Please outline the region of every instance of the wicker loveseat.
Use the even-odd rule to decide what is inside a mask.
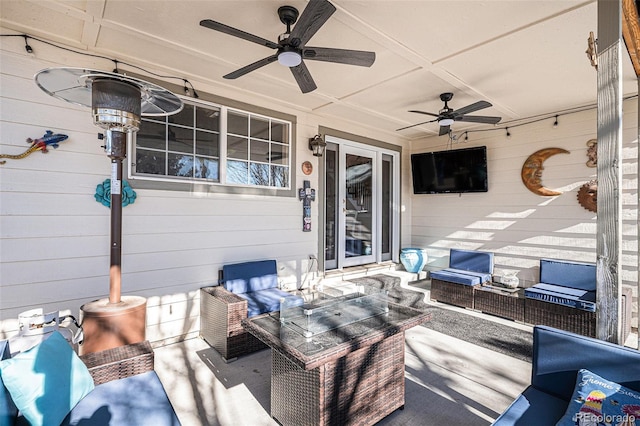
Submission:
[[[294,304],[302,305],[304,301],[301,297],[290,294],[278,288],[276,260],[263,260],[223,265],[221,285],[201,288],[200,311],[200,335],[208,344],[218,351],[225,360],[229,361],[239,356],[268,347],[252,335],[244,330],[241,320],[265,313],[280,311],[281,298],[292,298]]]
[[[39,418],[34,424],[89,425],[135,425],[178,426],[180,423],[162,384],[154,369],[154,358],[153,351],[148,341],[123,346],[77,357],[65,339],[57,331],[36,346],[26,351],[12,356],[8,340],[0,341],[0,356],[2,371],[0,378],[0,425],[30,425],[27,416],[32,419]],[[19,410],[16,405],[24,407],[28,414]],[[27,382],[27,386],[21,387],[20,380]],[[80,393],[81,397],[77,403],[74,399]],[[61,409],[65,412],[57,418]]]
[[[595,337],[596,331],[596,267],[595,263],[589,263],[551,259],[540,259],[540,282],[525,290],[525,323],[537,325],[546,325],[591,337]],[[631,289],[625,287],[622,292],[622,310],[621,323],[624,340],[630,334],[631,308]]]
[[[437,301],[472,309],[474,308],[474,291],[477,286],[491,281],[493,272],[494,260],[493,253],[473,250],[450,249],[449,268],[430,272],[431,284],[430,298]]]

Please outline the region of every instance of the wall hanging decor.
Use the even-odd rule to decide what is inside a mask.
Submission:
[[[569,151],[559,148],[546,148],[537,151],[529,156],[522,166],[521,177],[524,184],[530,191],[538,195],[545,196],[554,196],[561,195],[562,192],[547,188],[542,185],[542,170],[544,169],[543,164],[545,160],[552,156],[560,153],[569,154]]]
[[[587,166],[593,168],[597,167],[597,139],[592,139],[586,142],[587,148],[588,146],[587,153],[588,160],[586,163]]]
[[[111,180],[106,178],[103,182],[97,185],[96,190],[94,197],[96,201],[102,204],[107,207],[111,207]],[[125,207],[130,204],[134,203],[137,196],[136,192],[131,187],[128,182],[123,180],[122,183],[121,193],[122,203],[122,207]]]
[[[580,205],[587,210],[593,212],[597,212],[597,198],[598,180],[591,180],[580,187],[577,194],[577,198]]]
[[[51,130],[47,130],[45,134],[40,138],[37,139],[27,138],[26,142],[32,144],[25,152],[16,155],[0,154],[0,158],[17,159],[22,159],[37,151],[41,151],[43,153],[47,153],[48,151],[47,147],[59,148],[59,143],[68,139],[68,135],[62,134],[54,134]],[[5,164],[7,160],[1,160],[0,165]]]

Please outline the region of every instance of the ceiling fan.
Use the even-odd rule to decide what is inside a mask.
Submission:
[[[307,93],[316,89],[317,87],[303,59],[338,63],[369,67],[373,64],[375,57],[375,52],[305,46],[306,44],[336,10],[332,4],[325,0],[311,0],[300,16],[297,9],[291,6],[283,6],[278,9],[278,14],[281,22],[286,25],[286,32],[278,37],[277,43],[215,21],[208,19],[200,21],[201,26],[227,34],[277,50],[273,55],[269,56],[223,76],[226,79],[235,79],[276,61],[285,66],[289,67],[302,92]],[[293,23],[295,27],[291,30]]]
[[[440,110],[438,114],[416,110],[410,110],[409,112],[417,113],[432,116],[437,118],[427,121],[397,129],[397,131],[403,130],[420,125],[437,121],[440,127],[439,135],[449,134],[450,130],[450,126],[456,121],[472,122],[490,124],[497,124],[501,119],[501,117],[485,116],[481,116],[465,115],[473,112],[493,106],[488,101],[479,101],[462,108],[455,110],[449,107],[448,103],[453,97],[453,93],[441,93],[440,98],[444,103],[444,107]]]

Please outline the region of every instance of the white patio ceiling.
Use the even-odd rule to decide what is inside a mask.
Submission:
[[[592,104],[597,100],[596,73],[585,53],[589,31],[597,32],[597,1],[552,0],[470,1],[332,0],[338,10],[307,44],[314,46],[374,51],[377,59],[371,68],[312,61],[306,63],[318,87],[314,92],[302,94],[288,69],[273,63],[236,80],[225,80],[221,76],[273,53],[271,49],[201,27],[200,19],[212,19],[273,41],[286,29],[277,16],[278,7],[287,4],[303,10],[308,2],[301,0],[203,0],[195,1],[173,0],[2,0],[0,22],[4,28],[80,49],[87,49],[116,59],[190,79],[198,90],[198,82],[212,82],[232,89],[256,94],[278,105],[292,106],[304,113],[311,111],[322,116],[355,122],[385,135],[414,139],[438,134],[437,123],[432,123],[397,132],[399,128],[425,121],[430,117],[408,112],[411,108],[436,113],[442,106],[439,93],[454,92],[450,106],[456,109],[484,98],[494,106],[474,114],[499,115],[506,122]],[[623,62],[625,96],[637,94],[638,83],[626,50]],[[452,128],[456,131],[489,126],[456,122]],[[113,66],[105,61],[104,70]]]

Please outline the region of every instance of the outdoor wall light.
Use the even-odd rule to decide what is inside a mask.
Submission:
[[[313,155],[317,157],[322,157],[324,153],[327,144],[326,143],[322,137],[318,134],[309,140],[309,148],[312,152],[313,150]]]

